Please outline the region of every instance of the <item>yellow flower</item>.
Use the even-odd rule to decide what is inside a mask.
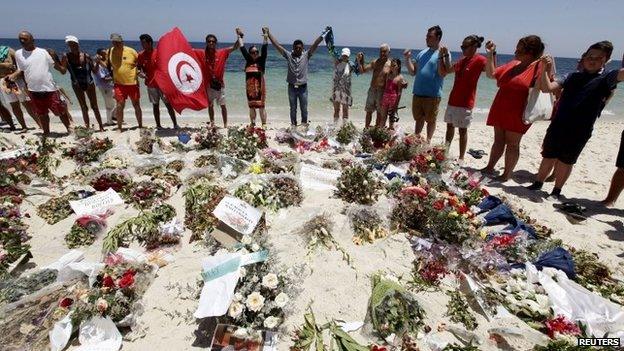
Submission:
[[[451,218],[455,218],[459,216],[459,214],[455,211],[451,211],[450,213],[449,211],[448,217]]]
[[[264,173],[264,169],[263,169],[262,165],[258,164],[259,163],[255,163],[250,166],[250,172],[253,174],[259,174]]]

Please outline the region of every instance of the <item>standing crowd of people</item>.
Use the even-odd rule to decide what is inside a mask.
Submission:
[[[352,103],[351,84],[352,75],[373,72],[365,104],[365,128],[371,127],[374,113],[376,127],[393,129],[401,96],[408,83],[401,73],[402,63],[406,66],[408,74],[414,77],[412,92],[412,110],[415,134],[421,134],[425,130],[426,141],[431,142],[436,128],[445,77],[453,73],[454,81],[444,115],[446,126],[445,142],[450,145],[457,129],[459,136],[459,160],[464,161],[468,142],[468,132],[473,116],[478,82],[483,71],[487,78],[496,80],[498,89],[487,118],[487,125],[493,127],[494,139],[484,173],[494,175],[496,166],[503,157],[504,169],[498,178],[502,181],[510,179],[520,156],[520,141],[532,125],[523,119],[530,93],[535,90],[556,96],[550,124],[542,145],[542,160],[530,190],[540,190],[549,175],[556,180],[550,196],[560,197],[562,189],[584,147],[592,135],[593,127],[619,82],[624,81],[624,69],[606,70],[614,47],[608,40],[592,44],[580,58],[577,71],[562,79],[555,77],[553,57],[544,54],[545,45],[538,35],[528,35],[518,40],[513,60],[499,66],[496,57],[496,44],[491,41],[485,42],[485,56],[478,53],[484,42],[484,37],[469,34],[461,43],[462,56],[454,62],[449,49],[441,44],[443,33],[439,26],[433,26],[425,33],[426,48],[413,57],[410,50],[403,51],[404,61],[391,57],[390,46],[385,43],[379,46],[379,56],[368,62],[360,51],[352,62],[350,48],[335,49],[332,28],[327,26],[307,49],[302,40],[294,40],[291,51],[281,45],[268,27],[262,28],[263,43],[260,49],[254,45],[245,48],[242,29],[236,28],[237,41],[231,47],[219,48],[216,35],[208,34],[205,39],[205,48],[193,50],[202,67],[209,103],[208,111],[210,122],[214,124],[214,105],[220,106],[224,128],[228,123],[224,77],[226,64],[230,54],[240,49],[245,62],[245,83],[251,125],[255,125],[258,113],[263,127],[267,125],[265,73],[269,40],[286,62],[291,128],[298,128],[298,109],[302,127],[308,126],[308,69],[310,60],[324,39],[334,62],[333,87],[331,98],[334,108],[334,122],[347,120]],[[32,33],[23,30],[18,36],[22,49],[16,50],[0,45],[0,96],[10,109],[0,103],[0,117],[14,130],[12,112],[22,129],[27,129],[23,108],[47,136],[50,131],[49,113],[57,115],[69,132],[72,127],[72,119],[67,106],[68,95],[53,79],[51,68],[63,74],[69,73],[73,89],[86,127],[90,128],[89,107],[93,111],[99,130],[113,123],[123,132],[125,102],[130,99],[139,128],[143,127],[140,101],[139,78],[144,78],[157,127],[161,129],[160,100],[165,106],[174,126],[178,128],[176,114],[154,79],[156,57],[153,38],[146,33],[139,37],[143,50],[139,53],[124,44],[122,36],[116,33],[110,34],[111,48],[99,49],[93,58],[81,49],[78,37],[70,35],[64,39],[69,50],[60,57],[53,50],[36,47]],[[624,187],[624,130],[612,182],[604,204],[612,206]],[[101,119],[95,90],[100,90],[106,109],[106,123]]]

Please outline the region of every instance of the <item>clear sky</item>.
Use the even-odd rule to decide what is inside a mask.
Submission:
[[[330,0],[251,1],[247,0],[214,1],[116,0],[91,1],[81,0],[27,0],[15,1],[3,0],[0,24],[0,37],[16,37],[18,30],[27,29],[40,38],[59,39],[70,33],[85,39],[107,39],[110,32],[119,32],[127,38],[138,39],[138,35],[145,32],[156,38],[174,26],[180,27],[190,41],[202,41],[206,33],[215,33],[221,41],[233,41],[235,27],[240,26],[247,32],[246,41],[260,41],[260,26],[268,25],[279,41],[290,44],[294,38],[302,38],[307,45],[327,25],[333,26],[338,45],[375,46],[387,41],[393,48],[423,48],[426,28],[438,23],[444,30],[443,43],[457,51],[461,41],[468,34],[479,34],[497,42],[499,52],[512,53],[519,38],[527,34],[539,34],[547,45],[547,51],[557,56],[576,57],[591,43],[601,40],[611,40],[615,46],[614,58],[620,59],[624,50],[624,0],[532,0],[500,1],[482,0],[462,1],[370,0],[352,1]]]

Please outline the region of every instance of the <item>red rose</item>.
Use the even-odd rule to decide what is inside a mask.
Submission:
[[[444,200],[438,200],[433,203],[433,207],[434,209],[439,211],[445,208]]]
[[[102,283],[103,287],[109,288],[113,288],[115,287],[115,283],[113,279],[113,278],[108,275],[106,275],[103,279]]]
[[[483,196],[486,197],[490,195],[488,191],[484,188],[482,188],[481,191]]]
[[[465,203],[461,203],[457,208],[458,213],[461,214],[467,213],[469,209],[467,205]]]
[[[123,288],[127,288],[132,286],[134,283],[134,278],[135,272],[130,270],[125,273],[124,273],[122,277],[118,282],[119,287],[123,289]]]
[[[451,197],[447,200],[449,201],[449,205],[453,207],[456,207],[458,203],[457,199],[455,197]]]
[[[73,303],[74,302],[73,299],[66,297],[59,301],[59,307],[63,308],[67,308],[71,306]]]
[[[387,348],[383,346],[373,345],[372,345],[370,350],[373,351],[387,351]]]

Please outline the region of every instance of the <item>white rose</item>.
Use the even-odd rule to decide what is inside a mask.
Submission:
[[[263,308],[265,299],[259,292],[254,292],[247,296],[246,302],[246,306],[252,311],[257,312]]]
[[[258,244],[254,243],[251,247],[252,251],[256,252],[260,250],[260,246]]]
[[[240,267],[239,269],[239,273],[240,277],[245,277],[247,273],[246,269],[244,267]]]
[[[233,302],[230,306],[228,311],[228,315],[233,318],[236,318],[242,314],[244,308],[243,304],[242,304],[238,302]]]
[[[536,300],[539,305],[543,310],[547,310],[549,308],[549,304],[550,305],[548,296],[539,294],[535,296]]]
[[[278,294],[275,299],[275,303],[279,308],[283,308],[288,303],[289,299],[288,295],[282,292],[283,293]]]
[[[235,293],[233,299],[234,301],[239,302],[243,300],[243,298],[242,294],[238,293]]]
[[[262,285],[270,289],[275,289],[277,286],[279,282],[277,275],[273,273],[268,273],[270,274],[265,275],[262,280]]]
[[[241,241],[242,244],[247,245],[251,244],[252,243],[252,239],[250,235],[244,235]]]
[[[266,318],[263,324],[265,328],[271,329],[276,328],[280,322],[280,319],[276,317],[272,316]]]

